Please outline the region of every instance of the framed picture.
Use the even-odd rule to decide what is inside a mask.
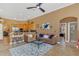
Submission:
[[[50,28],[50,24],[49,23],[46,23],[42,24],[41,28],[47,30],[51,29]]]

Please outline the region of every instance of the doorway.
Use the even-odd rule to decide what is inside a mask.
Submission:
[[[73,17],[67,17],[69,18],[64,18],[64,19],[60,21],[60,33],[63,33],[64,35],[64,42],[67,43],[72,43],[76,42],[77,38],[77,18]]]
[[[3,24],[0,23],[0,41],[4,40],[3,39]]]

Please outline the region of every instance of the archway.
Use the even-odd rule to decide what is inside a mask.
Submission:
[[[75,17],[67,17],[61,20],[60,21],[60,34],[63,34],[64,41],[68,43],[76,42],[77,38],[77,18]]]

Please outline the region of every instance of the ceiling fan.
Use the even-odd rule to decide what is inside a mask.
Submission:
[[[31,9],[36,8],[40,9],[43,13],[44,12],[46,11],[42,8],[41,7],[42,3],[38,3],[36,6],[32,7],[27,7],[27,9]]]

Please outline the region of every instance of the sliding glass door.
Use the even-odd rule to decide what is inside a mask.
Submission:
[[[66,23],[61,23],[61,27],[60,32],[61,33],[65,34],[64,40],[66,41],[64,42],[76,42],[77,36],[77,22],[70,22]]]
[[[77,36],[77,22],[69,22],[68,25],[68,40],[71,42],[76,42]]]

